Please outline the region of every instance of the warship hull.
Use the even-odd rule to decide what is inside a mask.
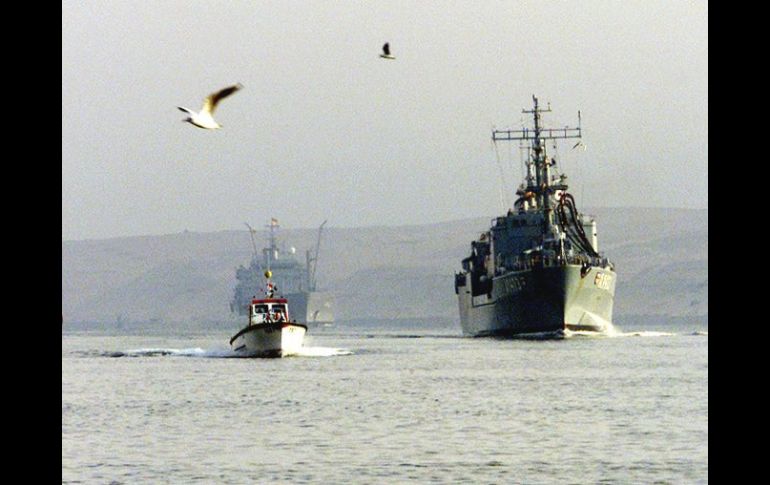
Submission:
[[[296,321],[307,325],[321,324],[326,325],[334,323],[333,307],[334,305],[334,299],[331,293],[314,291],[312,292],[300,292],[287,294],[286,297],[289,301],[289,310],[291,314]]]
[[[477,282],[477,288],[473,288],[473,282],[470,274],[459,274],[456,281],[461,327],[464,335],[476,337],[489,336],[514,336],[523,334],[561,332],[565,330],[603,332],[611,328],[616,276],[611,268],[593,266],[587,267],[575,264],[557,266],[543,267],[505,273],[484,282]]]

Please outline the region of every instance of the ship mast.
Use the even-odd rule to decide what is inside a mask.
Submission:
[[[527,163],[526,191],[534,194],[538,209],[542,207],[545,217],[545,232],[549,233],[553,224],[552,194],[556,190],[567,188],[560,185],[551,185],[551,166],[554,162],[546,156],[545,140],[558,139],[581,138],[580,115],[577,128],[566,127],[557,129],[546,129],[541,126],[541,113],[550,112],[550,103],[546,110],[539,106],[538,100],[533,94],[534,109],[521,111],[526,114],[532,114],[534,121],[534,131],[524,128],[517,130],[493,130],[493,141],[511,141],[532,140],[532,157]],[[533,166],[535,172],[533,177],[532,170]]]

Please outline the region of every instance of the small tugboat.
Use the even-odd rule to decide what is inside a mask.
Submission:
[[[298,354],[301,350],[307,329],[306,325],[290,321],[288,300],[283,297],[276,297],[274,293],[278,290],[270,280],[272,273],[268,269],[264,274],[267,280],[265,298],[253,298],[249,306],[249,318],[248,325],[242,329],[231,338],[230,344],[233,350],[251,357],[282,357]]]

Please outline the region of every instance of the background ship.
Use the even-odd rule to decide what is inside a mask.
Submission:
[[[506,336],[529,333],[556,332],[563,334],[565,330],[603,331],[611,329],[616,277],[613,264],[599,253],[595,219],[578,213],[573,196],[567,193],[566,175],[558,171],[556,160],[546,154],[545,140],[581,138],[581,128],[542,128],[541,113],[551,111],[539,107],[537,98],[533,95],[534,109],[522,111],[533,115],[534,129],[493,131],[493,141],[510,141],[531,142],[526,163],[526,178],[517,191],[518,198],[507,214],[493,219],[490,229],[471,243],[471,255],[462,261],[462,271],[455,274],[455,291],[458,297],[461,327],[464,334],[472,336]]]
[[[304,265],[296,259],[294,247],[286,249],[285,243],[278,244],[277,233],[280,227],[276,219],[271,219],[271,223],[265,227],[268,229],[268,247],[263,248],[261,258],[258,253],[255,238],[256,231],[246,224],[250,232],[253,249],[253,257],[248,267],[241,266],[235,270],[237,283],[234,290],[234,296],[230,304],[231,312],[241,315],[247,315],[250,303],[253,297],[264,292],[264,273],[268,268],[272,273],[272,280],[277,288],[276,293],[289,301],[289,313],[298,323],[330,325],[334,322],[333,308],[335,299],[329,292],[316,291],[316,268],[324,223],[319,227],[317,242],[314,253],[307,249]]]

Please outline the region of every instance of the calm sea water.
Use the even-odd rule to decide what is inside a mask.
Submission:
[[[577,335],[561,340],[504,340],[463,338],[454,330],[393,330],[385,325],[364,328],[329,327],[308,332],[305,355],[281,359],[232,359],[228,331],[192,337],[62,334],[62,483],[524,483],[708,483],[708,335],[707,328],[621,329],[614,336],[592,337]]]

